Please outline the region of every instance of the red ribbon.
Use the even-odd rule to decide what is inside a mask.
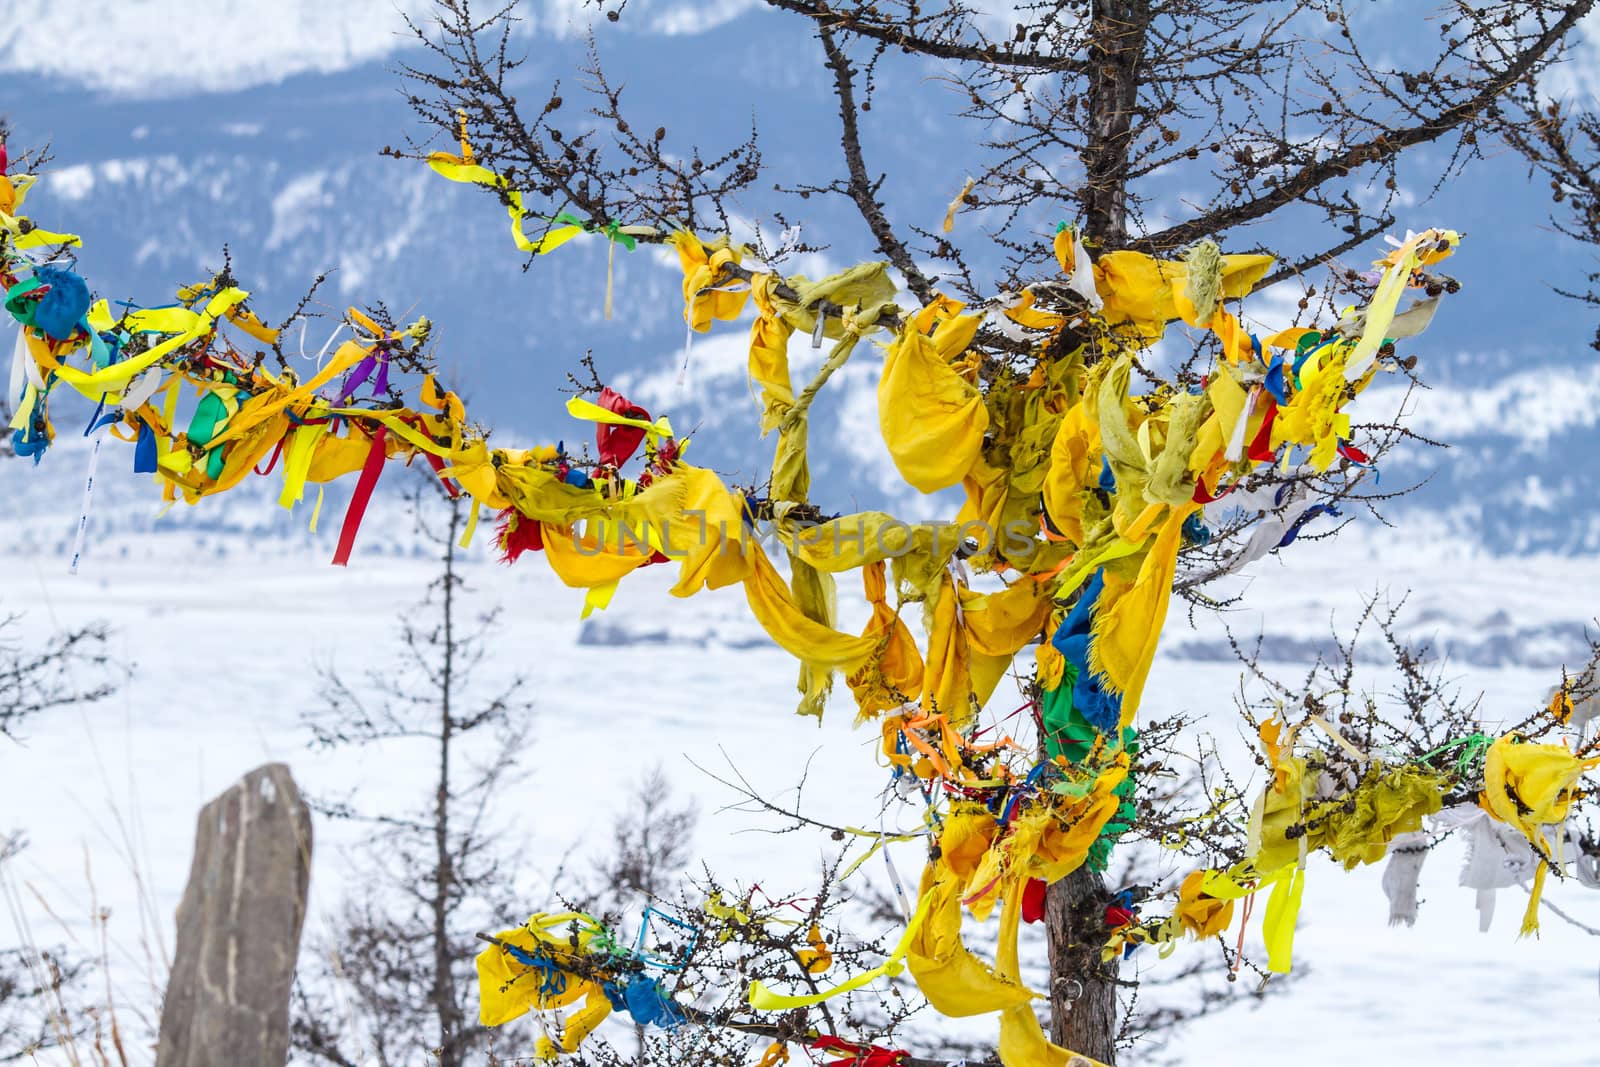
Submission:
[[[600,461],[604,464],[619,468],[636,452],[646,433],[643,428],[605,423],[598,423],[596,427],[596,440]],[[599,406],[613,413],[648,422],[651,417],[646,410],[633,404],[620,394],[607,387],[602,389],[598,401]]]
[[[336,551],[332,561],[332,565],[343,566],[347,564],[367,506],[381,474],[387,457],[386,447],[387,427],[381,426],[374,433],[372,443],[348,506]]]
[[[1021,918],[1028,923],[1040,922],[1044,917],[1047,897],[1047,884],[1041,879],[1030,879],[1025,886],[1021,903]]]
[[[543,551],[541,523],[518,513],[514,508],[507,508],[501,515],[501,521],[497,533],[497,543],[501,549],[501,562],[512,565],[525,551]]]
[[[442,473],[446,468],[446,464],[442,458],[430,452],[424,452],[425,459],[439,477],[442,485],[450,498],[455,499],[459,497],[460,491],[456,485]]]
[[[1274,398],[1267,396],[1265,400],[1267,405],[1262,422],[1257,434],[1249,446],[1246,456],[1253,461],[1262,462],[1272,462],[1276,457],[1271,445],[1271,431],[1277,411],[1277,404]]]
[[[1346,458],[1351,460],[1359,464],[1366,464],[1370,463],[1370,457],[1363,451],[1353,445],[1345,444],[1338,445],[1338,452]]]
[[[830,1035],[823,1035],[812,1041],[809,1047],[821,1050],[835,1056],[838,1063],[847,1063],[852,1067],[901,1067],[909,1056],[906,1051],[890,1049],[879,1046],[851,1043]]]
[[[270,458],[266,469],[262,470],[258,463],[254,469],[256,474],[263,476],[270,474],[275,467],[282,453],[284,438],[280,437]]]
[[[1226,495],[1234,489],[1237,483],[1231,483],[1213,495],[1206,491],[1204,478],[1200,477],[1197,481],[1196,487],[1192,499],[1195,503],[1208,504]]]

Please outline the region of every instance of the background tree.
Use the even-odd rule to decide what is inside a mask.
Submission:
[[[116,691],[118,668],[107,652],[108,624],[98,621],[63,630],[39,647],[29,647],[17,637],[23,616],[13,613],[0,619],[0,735],[21,743],[20,728],[35,715],[58,708],[97,701]]]
[[[22,921],[10,867],[25,845],[20,835],[0,836],[0,888],[4,893],[18,945],[0,950],[0,1064],[32,1058],[36,1051],[65,1046],[75,1054],[75,1042],[95,1025],[81,995],[89,973],[91,953],[59,947],[40,948]],[[59,632],[39,647],[28,647],[18,636],[22,615],[12,614],[0,619],[0,745],[20,747],[27,741],[20,728],[36,715],[65,707],[94,703],[116,691],[120,671],[107,652],[108,625],[100,621]]]
[[[0,838],[0,895],[4,898],[22,944],[14,948],[0,949],[0,1063],[35,1061],[38,1052],[60,1048],[75,1057],[77,1041],[87,1034],[94,1022],[81,1003],[90,968],[85,956],[58,945],[41,949],[26,928],[21,927],[10,865],[26,844],[19,836]]]
[[[431,787],[412,812],[377,811],[346,799],[322,798],[317,805],[324,814],[372,826],[372,837],[360,851],[359,890],[347,895],[335,936],[317,948],[312,980],[298,983],[292,1024],[294,1049],[309,1063],[397,1065],[415,1063],[424,1048],[441,1067],[460,1067],[487,1044],[468,998],[478,946],[472,934],[504,911],[511,854],[496,837],[492,801],[511,776],[528,737],[532,703],[516,699],[527,681],[519,674],[492,688],[479,683],[498,610],[473,615],[465,606],[459,543],[472,505],[466,498],[448,496],[432,478],[408,495],[417,535],[439,551],[439,570],[422,601],[399,616],[399,651],[393,664],[352,681],[331,666],[323,673],[323,705],[305,717],[316,747],[421,744],[430,750],[436,770]],[[347,1012],[339,1009],[333,982],[350,989],[354,1001]]]
[[[534,216],[571,213],[596,230],[614,221],[725,232],[736,216],[789,225],[811,197],[839,197],[859,215],[859,229],[826,234],[833,246],[886,257],[919,303],[941,289],[980,301],[1027,286],[1045,311],[1073,311],[1079,299],[1067,284],[1032,276],[1041,240],[1060,218],[1077,222],[1089,249],[1175,254],[1205,238],[1234,251],[1269,250],[1281,264],[1265,283],[1298,277],[1389,231],[1401,187],[1434,189],[1501,143],[1525,152],[1576,206],[1575,235],[1593,241],[1593,182],[1574,145],[1595,132],[1578,119],[1577,136],[1561,139],[1541,97],[1541,78],[1562,56],[1594,0],[1466,3],[1391,11],[1365,33],[1358,6],[1332,0],[1233,3],[1226,0],[1039,0],[1021,6],[1020,21],[1003,26],[976,4],[833,0],[766,0],[810,33],[839,108],[838,157],[816,156],[815,174],[765,174],[756,129],[744,142],[717,149],[685,144],[605,71],[597,39],[584,69],[586,109],[565,99],[559,82],[539,98],[518,100],[506,82],[518,66],[503,9],[480,15],[464,0],[441,0],[436,21],[416,27],[432,59],[405,69],[411,101],[428,134],[397,155],[423,156],[429,137],[469,134],[479,160],[520,189]],[[1085,868],[1050,889],[1053,1038],[1059,1043],[1109,1061],[1118,1031],[1117,962],[1084,965],[1083,932],[1097,930],[1109,896],[1101,878]],[[908,57],[944,62],[946,75],[930,89],[971,132],[972,156],[898,170],[873,155],[871,110],[881,70]],[[893,216],[890,191],[931,183],[960,189],[964,239]],[[1179,590],[1191,596],[1210,577],[1236,529],[1191,553]],[[1017,345],[992,329],[978,336],[985,384],[1007,367]],[[776,267],[799,245],[773,247],[759,227],[747,236],[759,260]],[[1202,341],[1178,372],[1179,383],[1193,382],[1214,349]],[[781,121],[782,102],[756,103],[758,127]],[[596,0],[611,22],[627,17],[627,0]],[[1339,267],[1324,288],[1348,289],[1360,283]],[[1380,436],[1379,451],[1406,436],[1393,425]],[[1306,278],[1302,309],[1319,294]],[[1455,286],[1441,276],[1429,292]]]

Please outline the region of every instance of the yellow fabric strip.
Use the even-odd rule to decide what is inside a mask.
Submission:
[[[748,553],[754,567],[744,583],[747,601],[757,620],[772,639],[781,647],[803,661],[833,668],[852,670],[867,661],[875,652],[878,641],[875,635],[863,637],[845,634],[817,622],[806,616],[794,602],[788,588],[759,545],[752,543]]]
[[[634,427],[645,430],[658,437],[667,438],[674,436],[670,423],[664,416],[652,422],[628,417],[611,411],[581,397],[570,397],[565,407],[569,414],[581,420]]]
[[[899,941],[883,964],[832,987],[810,995],[792,996],[775,993],[759,980],[752,981],[748,993],[748,1003],[759,1011],[783,1011],[815,1005],[835,996],[861,988],[882,977],[901,973],[907,951],[927,920],[930,909],[930,899],[924,895]]]
[[[1053,1044],[1045,1035],[1030,1001],[1003,1010],[1000,1020],[998,1050],[1001,1062],[1006,1067],[1078,1067],[1107,1067],[1102,1062]],[[1021,893],[1014,890],[1006,894],[1001,913],[998,936],[997,967],[1001,974],[1020,980],[1018,957]]]
[[[62,380],[90,399],[96,399],[104,393],[121,391],[133,378],[177,349],[210,331],[217,318],[249,296],[245,291],[230,287],[212,297],[203,312],[193,316],[194,321],[185,330],[138,355],[94,372],[87,372],[63,364],[53,368]]]
[[[523,228],[523,220],[531,215],[524,209],[521,192],[511,187],[502,176],[481,166],[463,161],[458,157],[445,153],[433,153],[427,162],[435,172],[453,182],[479,185],[502,191],[506,198],[513,239],[518,249],[526,253],[537,255],[552,251],[583,232],[582,227],[570,225],[553,228],[537,241],[527,238]]]
[[[482,508],[477,500],[473,499],[470,504],[470,514],[463,534],[458,543],[460,548],[466,549],[470,547],[474,535],[477,529]]]
[[[1275,884],[1266,905],[1262,928],[1263,939],[1268,953],[1268,970],[1273,973],[1287,974],[1291,971],[1293,941],[1305,883],[1305,871],[1296,864],[1288,869],[1287,876]]]

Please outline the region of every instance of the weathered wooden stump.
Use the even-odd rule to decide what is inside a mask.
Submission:
[[[255,769],[204,807],[199,817],[191,873],[177,913],[176,957],[163,1005],[156,1067],[283,1067],[289,1047],[288,1005],[306,908],[311,852],[311,822],[308,810],[286,766],[275,762]]]

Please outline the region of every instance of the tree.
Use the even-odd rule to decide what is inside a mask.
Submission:
[[[1540,78],[1560,57],[1593,2],[1449,3],[1437,16],[1390,12],[1366,35],[1358,12],[1338,0],[1251,3],[1145,0],[1031,3],[1011,32],[999,31],[977,4],[767,0],[812,33],[839,106],[839,157],[810,174],[785,173],[767,194],[757,135],[725,150],[678,144],[644,107],[624,106],[621,82],[603,69],[597,42],[584,69],[591,106],[585,113],[564,100],[560,82],[531,104],[520,103],[507,84],[517,68],[506,10],[478,16],[465,0],[442,0],[435,24],[415,26],[432,62],[405,67],[411,103],[429,134],[462,139],[464,161],[487,168],[518,222],[543,219],[545,237],[570,224],[614,236],[620,219],[633,240],[664,240],[673,228],[727,233],[736,214],[789,223],[802,197],[839,196],[861,217],[857,234],[828,234],[834,244],[882,253],[919,304],[931,304],[941,287],[1001,309],[990,293],[1024,293],[1049,332],[1019,342],[1011,331],[982,327],[971,347],[991,416],[1002,385],[1031,368],[1030,353],[1056,363],[1095,335],[1079,327],[1090,292],[1072,282],[1072,249],[1061,256],[1067,281],[1037,275],[1038,235],[1059,218],[1076,219],[1080,261],[1127,251],[1172,257],[1206,241],[1258,243],[1281,263],[1260,284],[1304,276],[1389,230],[1401,178],[1443,183],[1501,142],[1525,152],[1578,206],[1577,237],[1592,241],[1592,179],[1541,99]],[[900,53],[943,60],[977,149],[941,176],[953,189],[971,174],[950,211],[974,214],[983,236],[963,240],[896,220],[883,190],[931,176],[880,171],[871,156],[869,126],[875,74]],[[1052,1031],[1057,1042],[1108,1062],[1113,1059],[1117,1026],[1117,961],[1086,959],[1110,898],[1100,876],[1084,865],[1049,889]],[[1260,507],[1244,509],[1233,525],[1186,543],[1178,593],[1202,603],[1204,584],[1238,565],[1240,541],[1277,520]],[[777,272],[791,248],[771,246],[759,229],[742,237],[764,269],[721,262],[684,283],[691,307],[712,287]],[[1229,340],[1216,331],[1204,336],[1169,384],[1135,356],[1131,368],[1151,381],[1150,396],[1193,385]],[[1333,477],[1290,477],[1290,490],[1330,507],[1365,494],[1348,453]],[[818,323],[844,309],[772,274],[785,319]],[[784,473],[782,444],[768,499],[808,509],[808,479]],[[1156,217],[1155,199],[1174,188],[1203,191],[1172,218]],[[1432,298],[1458,288],[1455,280],[1423,271],[1410,278]],[[1378,32],[1385,46],[1406,39],[1400,67],[1371,58]],[[1370,294],[1353,272],[1336,267],[1329,282],[1335,291]],[[1391,423],[1360,458],[1378,457],[1407,433]],[[801,554],[791,551],[798,600],[813,576]],[[763,429],[798,421],[769,397]],[[1121,331],[1120,340],[1137,352],[1162,332]],[[424,136],[396,155],[439,160]],[[1280,496],[1284,486],[1260,471],[1249,487]],[[599,0],[608,20],[626,18],[627,1]],[[850,353],[836,350],[805,402]],[[1305,510],[1277,532],[1292,541]],[[1443,145],[1430,166],[1417,148]],[[892,324],[902,309],[886,304],[877,310]],[[1070,1006],[1061,990],[1083,991]],[[1317,292],[1304,282],[1306,309]]]
[[[117,666],[104,649],[110,627],[99,621],[61,631],[41,647],[29,649],[13,636],[23,616],[15,613],[0,619],[0,735],[16,742],[22,739],[18,731],[31,717],[56,708],[100,700],[115,691]]]
[[[511,877],[494,829],[493,799],[511,778],[529,732],[530,702],[517,698],[526,680],[519,675],[494,688],[472,680],[485,661],[498,609],[473,616],[463,606],[460,542],[474,503],[446,493],[430,475],[430,483],[412,488],[409,499],[418,536],[439,551],[439,571],[419,605],[399,615],[399,652],[392,667],[371,670],[355,682],[330,666],[324,674],[323,705],[305,717],[315,745],[322,747],[424,745],[435,768],[431,788],[413,813],[381,812],[347,799],[324,798],[316,805],[328,816],[371,824],[375,833],[361,853],[360,890],[347,897],[337,937],[318,948],[317,980],[297,985],[292,1045],[309,1063],[364,1064],[367,1048],[382,1065],[416,1062],[419,1049],[428,1049],[440,1067],[460,1067],[484,1046],[488,1033],[470,1020],[465,997],[477,948],[472,932],[502,910]],[[337,1009],[329,990],[335,981],[352,989],[356,1022]],[[428,512],[443,501],[443,522]]]
[[[77,1003],[86,977],[87,962],[59,946],[41,950],[19,923],[18,931],[25,943],[20,947],[0,950],[0,1063],[18,1062],[34,1056],[37,1051],[61,1048],[76,1056],[75,1042],[86,1034],[91,1023]],[[13,898],[14,886],[7,868],[25,844],[20,835],[0,839],[0,891],[4,892],[9,911],[16,908],[18,901]]]
[[[60,947],[40,949],[21,921],[20,899],[10,898],[14,887],[7,868],[24,846],[23,835],[0,836],[0,881],[21,945],[0,950],[0,1063],[19,1061],[37,1050],[64,1047],[76,1056],[75,1041],[100,1022],[97,1011],[86,1011],[79,1003],[89,964],[83,956]],[[20,727],[37,715],[64,707],[93,703],[116,691],[119,671],[104,647],[110,629],[101,621],[62,631],[38,648],[28,648],[14,637],[22,616],[13,614],[0,619],[0,744],[21,745],[26,741]]]
[[[1342,705],[1309,688],[1242,711],[1259,741],[1260,787],[1138,704],[1172,594],[1211,607],[1217,582],[1346,506],[1381,502],[1368,473],[1406,428],[1353,424],[1346,406],[1379,374],[1414,375],[1396,345],[1420,333],[1456,282],[1436,269],[1461,243],[1453,230],[1409,234],[1365,272],[1334,270],[1310,325],[1256,337],[1228,302],[1350,250],[1389,226],[1389,196],[1423,144],[1447,142],[1446,177],[1507,131],[1523,87],[1546,71],[1591,3],[1460,4],[1444,16],[1446,48],[1395,71],[1369,63],[1357,20],[1336,2],[1038,4],[1007,41],[994,42],[978,9],[771,0],[817,34],[824,73],[839,103],[842,170],[778,176],[796,198],[840,197],[885,258],[815,282],[778,271],[786,247],[731,229],[751,211],[784,225],[795,201],[764,199],[757,137],[705,154],[622,112],[622,91],[593,58],[591,114],[573,120],[558,90],[519,111],[504,10],[479,20],[462,0],[445,0],[438,28],[419,31],[434,67],[408,67],[413,107],[460,154],[408,148],[445,177],[494,189],[532,255],[587,232],[615,244],[670,243],[684,268],[684,316],[693,330],[738,317],[753,296],[751,368],[777,455],[765,484],[728,488],[712,470],[683,462],[681,437],[599,380],[580,382],[568,410],[598,424],[595,450],[492,448],[459,399],[425,378],[413,409],[388,372],[428,372],[426,319],[399,331],[383,312],[348,311],[354,334],[309,381],[264,367],[276,342],[226,268],[167,307],[93,316],[84,279],[16,254],[51,238],[8,213],[0,263],[31,366],[23,440],[37,457],[51,439],[45,400],[61,383],[92,400],[118,393],[121,419],[168,493],[197,503],[283,453],[290,499],[312,482],[361,471],[336,562],[346,561],[364,503],[386,461],[427,457],[443,484],[503,513],[507,556],[537,552],[596,608],[638,567],[678,563],[678,596],[737,583],[767,634],[800,662],[801,711],[819,715],[842,674],[863,718],[879,724],[895,793],[921,817],[905,834],[820,825],[871,854],[891,836],[926,843],[928,864],[894,945],[848,937],[835,921],[843,865],[826,871],[808,906],[714,883],[662,931],[628,947],[606,921],[557,913],[487,937],[479,999],[487,1022],[585,1001],[540,1051],[577,1052],[588,1027],[615,1008],[735,1058],[746,1033],[770,1040],[769,1066],[795,1041],[863,1064],[927,1062],[874,1043],[896,1037],[914,1012],[890,981],[906,969],[936,1010],[1000,1014],[999,1056],[1012,1067],[1116,1057],[1122,956],[1140,945],[1219,937],[1265,891],[1266,973],[1287,972],[1307,854],[1326,851],[1347,865],[1375,862],[1447,804],[1533,874],[1532,930],[1544,880],[1565,875],[1578,778],[1600,761],[1575,725],[1595,674],[1583,665],[1514,730],[1492,738],[1442,702]],[[448,930],[478,825],[451,816],[450,752],[469,719],[454,711],[451,551],[446,547],[445,612],[420,694],[398,689],[373,713],[337,684],[327,741],[420,735],[443,749],[436,800],[423,817],[391,823],[431,879],[404,922],[373,917],[354,955],[393,1010],[428,998],[416,1019],[454,1064],[476,1040],[454,988],[468,951]],[[979,152],[956,173],[971,174],[938,233],[897,224],[869,158],[874,78],[896,49],[951,62]],[[887,337],[877,428],[908,487],[965,495],[953,520],[912,528],[883,513],[833,514],[840,486],[812,486],[807,416],[832,376],[874,335]],[[1054,1045],[1045,1039],[1023,983],[1017,932],[1027,916],[1046,920]],[[1114,854],[1143,840],[1195,864],[1179,885],[1105,885]],[[978,719],[1001,676],[1031,646],[1035,659],[1019,743]],[[139,388],[151,366],[203,392],[186,430]],[[859,570],[873,618],[860,636],[838,630],[833,575]],[[1317,221],[1304,248],[1278,236],[1267,253],[1222,255],[1255,222]],[[792,333],[836,341],[814,380],[797,390],[786,354]],[[1001,914],[993,967],[966,948],[962,914]],[[1148,352],[1178,322],[1193,330],[1175,372],[1162,377]],[[1159,218],[1155,198],[1176,180],[1207,190],[1199,206]],[[787,584],[752,531],[764,525],[780,534]],[[928,633],[923,652],[900,614],[919,604]],[[962,211],[986,225],[981,241],[952,237]],[[1244,964],[1241,940],[1220,950],[1233,974]],[[344,1057],[327,1031],[312,1044]],[[819,827],[797,804],[783,817]]]

